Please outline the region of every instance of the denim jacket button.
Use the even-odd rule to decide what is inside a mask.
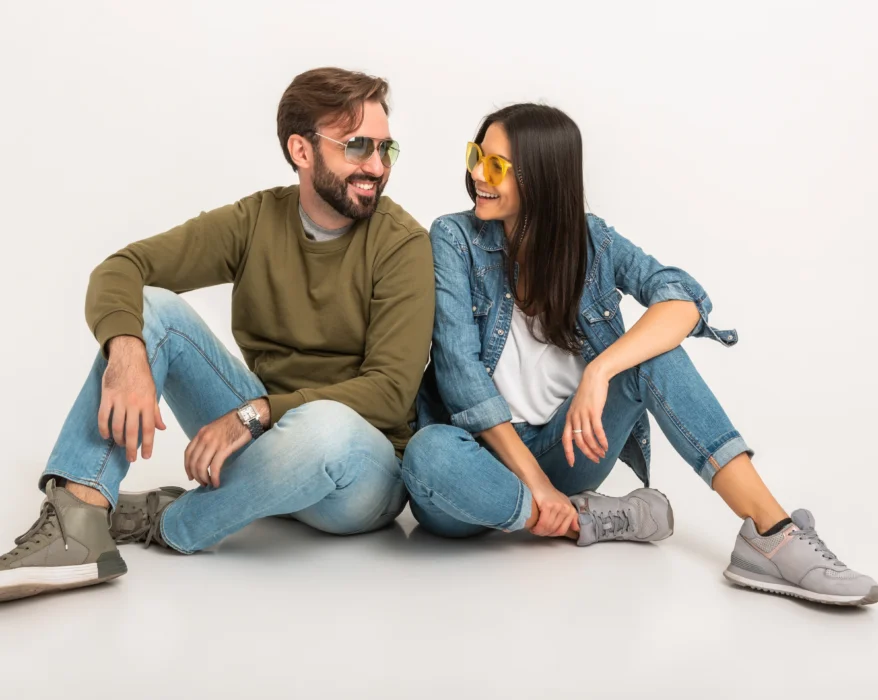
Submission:
[[[734,338],[733,334],[726,337],[728,341],[732,341]]]
[[[510,293],[506,293],[505,296],[505,298],[510,299],[512,295]]]
[[[498,335],[503,335],[504,333],[505,332],[501,329],[500,329],[497,331]]]
[[[477,307],[475,306],[473,306],[472,309],[473,312],[477,311]]]
[[[485,368],[488,373],[492,372],[491,371],[490,367],[487,367]]]
[[[610,316],[610,312],[609,310],[605,310],[603,314],[605,318]]]
[[[642,441],[642,445],[646,445],[648,444],[648,440],[647,439],[643,439]]]

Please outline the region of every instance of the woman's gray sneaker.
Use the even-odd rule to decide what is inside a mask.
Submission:
[[[112,516],[110,532],[117,544],[137,542],[145,542],[147,547],[153,542],[168,547],[161,536],[160,524],[162,511],[171,503],[187,491],[183,487],[167,486],[143,492],[121,492],[117,507]]]
[[[878,584],[871,578],[850,569],[835,556],[818,536],[815,529],[815,520],[810,512],[802,509],[791,513],[793,522],[780,532],[766,537],[759,535],[752,520],[746,519],[737,538],[729,566],[723,575],[735,584],[766,592],[797,597],[820,603],[851,606],[878,603]]]
[[[646,542],[664,540],[673,534],[674,521],[672,508],[666,496],[660,492],[650,488],[640,488],[623,497],[608,497],[592,491],[588,491],[569,497],[579,513],[580,534],[577,545],[586,546],[602,541],[619,540]]]
[[[49,592],[89,586],[116,578],[127,572],[127,567],[109,533],[108,510],[104,508],[84,503],[63,487],[57,487],[54,478],[46,485],[46,498],[42,504],[39,518],[27,532],[15,540],[16,548],[0,557],[0,602]]]

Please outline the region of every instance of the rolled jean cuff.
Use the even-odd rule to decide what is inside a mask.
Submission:
[[[159,515],[160,520],[159,525],[159,531],[162,539],[169,548],[179,553],[187,555],[193,554],[198,550],[190,550],[174,543],[168,536],[165,526],[165,517],[169,508],[175,505],[180,499],[178,498],[163,509]]]
[[[49,471],[45,471],[41,476],[38,483],[39,490],[45,493],[46,486],[51,479],[61,478],[69,482],[75,483],[92,489],[97,491],[106,498],[109,503],[109,510],[111,513],[117,508],[118,495],[111,492],[102,482],[80,476],[75,476],[66,471],[55,469]]]
[[[754,452],[747,445],[743,438],[739,436],[735,436],[724,443],[711,454],[706,460],[700,473],[700,477],[713,489],[713,480],[717,472],[736,457],[745,453],[752,458]]]
[[[513,516],[506,524],[497,527],[506,532],[511,532],[523,529],[532,512],[532,503],[533,499],[529,488],[520,482],[519,489],[518,502],[516,506],[517,515]]]

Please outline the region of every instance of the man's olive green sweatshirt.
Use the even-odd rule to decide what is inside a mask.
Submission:
[[[409,214],[387,197],[382,197],[374,214],[335,240],[319,242],[307,238],[298,212],[299,187],[292,186],[259,192],[230,205],[202,214],[169,231],[132,244],[106,259],[91,274],[86,303],[86,320],[105,353],[109,339],[123,334],[143,338],[143,286],[161,287],[178,293],[232,282],[232,332],[248,366],[265,385],[273,425],[286,412],[313,400],[333,400],[349,406],[388,437],[400,456],[411,434],[409,422],[414,420],[414,402],[429,353],[435,303],[433,264],[428,234]]]

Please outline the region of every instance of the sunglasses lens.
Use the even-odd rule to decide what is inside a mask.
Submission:
[[[346,145],[345,152],[346,159],[350,162],[360,164],[365,162],[371,157],[374,150],[374,145],[372,139],[360,135],[349,140]]]
[[[471,142],[467,144],[466,157],[466,166],[468,171],[472,172],[477,165],[481,156],[480,148],[474,143]]]
[[[392,167],[398,159],[400,149],[398,142],[391,140],[386,140],[379,143],[379,154],[382,164],[386,167]]]
[[[486,182],[493,186],[497,186],[502,182],[504,174],[503,162],[496,156],[488,156],[485,160],[484,174]]]

